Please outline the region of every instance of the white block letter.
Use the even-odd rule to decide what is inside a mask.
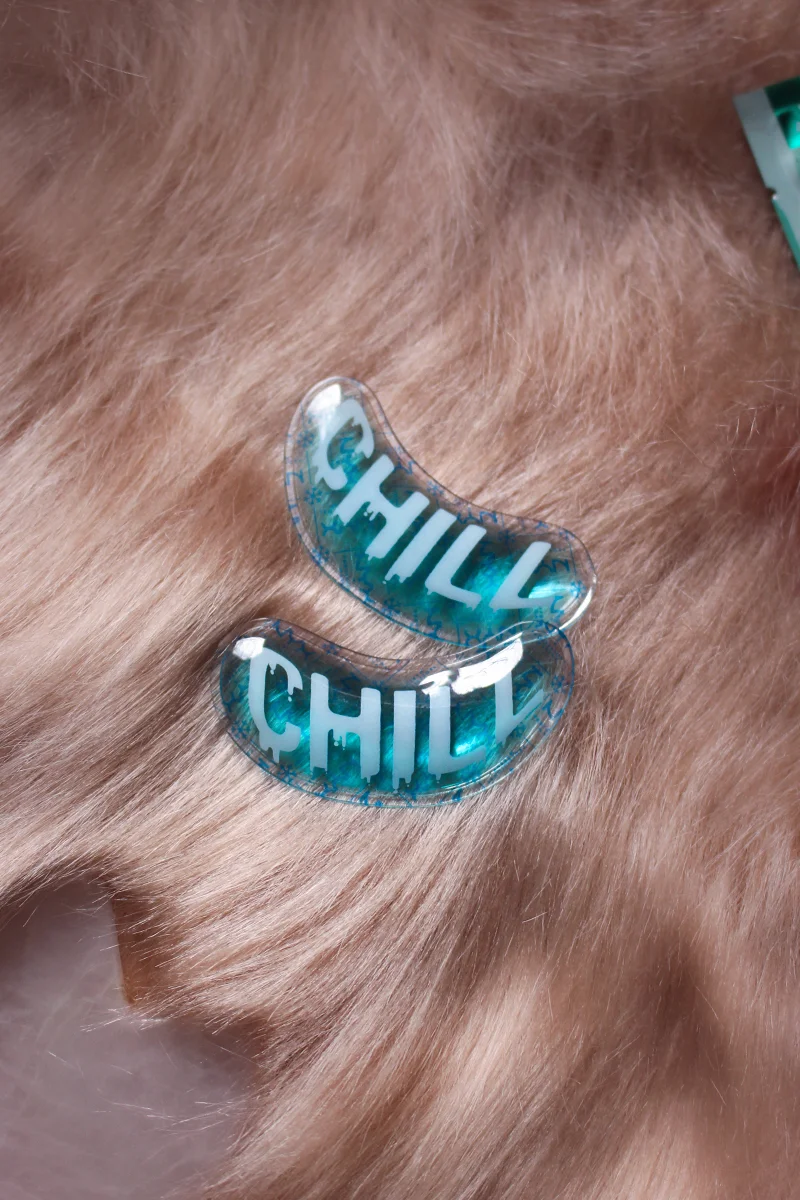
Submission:
[[[319,423],[321,439],[311,458],[312,467],[316,470],[315,480],[323,479],[331,490],[340,490],[346,486],[347,478],[343,467],[331,465],[328,456],[330,444],[341,428],[351,421],[360,428],[362,436],[354,451],[369,459],[374,451],[374,435],[362,406],[353,397],[339,404],[341,389],[340,384],[332,384],[315,397],[309,410],[316,418]]]
[[[486,754],[485,746],[481,745],[468,752],[454,757],[451,753],[452,738],[451,729],[451,697],[449,685],[433,685],[428,692],[430,708],[428,770],[438,778],[443,774],[459,770],[481,760]]]
[[[351,490],[338,505],[334,513],[346,525],[365,504],[370,521],[379,515],[385,519],[386,525],[368,546],[366,551],[369,558],[382,558],[388,553],[417,517],[429,505],[429,500],[419,492],[412,492],[399,507],[390,502],[380,491],[380,485],[391,475],[395,468],[390,458],[384,454],[379,457],[357,481]]]
[[[452,577],[481,539],[485,536],[486,530],[478,525],[468,525],[429,574],[425,582],[426,590],[465,604],[471,609],[475,608],[482,598],[479,593],[458,587],[452,583]]]
[[[341,747],[345,747],[348,734],[356,734],[360,741],[360,769],[362,777],[368,779],[379,772],[380,766],[380,745],[381,723],[380,691],[372,688],[361,688],[361,708],[359,717],[347,717],[331,712],[329,705],[329,680],[323,675],[314,671],[311,678],[310,733],[310,765],[312,769],[318,767],[327,772],[328,766],[329,732]]]
[[[416,728],[416,692],[412,690],[396,690],[394,694],[393,729],[393,789],[398,790],[401,778],[408,784],[411,779],[415,766]]]
[[[532,696],[518,713],[514,712],[512,677],[512,673],[510,669],[503,678],[495,682],[495,742],[499,745],[505,741],[512,731],[543,703],[545,693],[541,688]]]
[[[290,696],[295,689],[302,690],[302,679],[295,665],[277,652],[265,648],[250,659],[248,694],[248,703],[251,716],[258,730],[261,749],[270,751],[275,763],[279,763],[281,750],[289,753],[297,749],[301,736],[301,728],[287,721],[282,733],[276,732],[267,722],[265,696],[267,670],[274,673],[279,667],[284,671],[287,681],[287,692]]]
[[[552,546],[548,542],[533,542],[524,552],[518,561],[498,588],[490,603],[490,608],[494,610],[503,609],[524,609],[534,607],[539,601],[535,598],[526,598],[519,595],[521,589],[533,572],[539,565]]]
[[[386,582],[396,575],[401,583],[411,576],[456,519],[455,515],[443,509],[437,509],[416,534],[385,575]]]

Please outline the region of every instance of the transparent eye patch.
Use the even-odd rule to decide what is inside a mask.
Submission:
[[[286,487],[290,513],[302,541],[316,562],[339,584],[386,617],[429,637],[466,646],[481,642],[522,619],[540,633],[568,627],[582,615],[591,600],[596,578],[586,547],[570,532],[541,522],[480,509],[443,488],[411,459],[393,434],[373,394],[362,384],[342,377],[321,382],[304,397],[292,421],[286,445]]]
[[[305,792],[328,799],[378,807],[427,805],[458,801],[466,794],[484,789],[515,770],[523,757],[546,737],[566,709],[573,680],[572,654],[567,639],[559,633],[539,640],[527,625],[517,625],[479,647],[448,656],[432,655],[427,662],[379,659],[347,650],[284,622],[269,620],[235,638],[220,654],[218,708],[232,737],[244,752],[269,774]]]

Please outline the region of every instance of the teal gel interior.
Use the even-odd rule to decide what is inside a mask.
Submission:
[[[267,621],[235,638],[220,655],[218,707],[234,740],[263,770],[294,787],[321,798],[376,807],[428,805],[459,801],[465,794],[482,790],[513,771],[527,753],[549,733],[567,707],[573,676],[572,654],[567,639],[559,633],[539,640],[528,626],[517,625],[475,649],[431,657],[427,662],[379,659],[349,651],[281,621]]]
[[[356,381],[336,377],[319,384],[304,397],[291,424],[286,445],[286,487],[290,513],[301,538],[314,560],[337,582],[386,617],[430,637],[464,646],[475,645],[522,619],[538,632],[567,628],[587,609],[596,579],[587,550],[572,533],[538,521],[509,516],[479,508],[453,495],[426,474],[399,445],[371,391]]]

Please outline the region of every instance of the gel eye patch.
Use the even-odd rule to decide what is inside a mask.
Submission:
[[[433,655],[423,667],[418,660],[379,659],[341,648],[282,621],[267,621],[235,638],[220,654],[218,708],[233,739],[260,767],[282,782],[321,798],[376,807],[429,805],[458,801],[466,794],[483,790],[513,771],[525,755],[546,737],[566,709],[573,680],[572,653],[567,639],[559,633],[538,639],[527,624],[516,625],[481,646],[446,657]]]
[[[304,397],[292,421],[286,444],[286,488],[290,513],[303,543],[316,562],[340,585],[386,617],[427,636],[466,647],[481,642],[522,619],[537,633],[568,627],[582,615],[591,599],[596,580],[587,549],[572,533],[541,522],[480,509],[443,488],[411,459],[393,434],[374,396],[361,382],[336,377],[318,384]]]

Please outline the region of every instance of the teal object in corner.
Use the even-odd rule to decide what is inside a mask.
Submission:
[[[800,76],[735,97],[734,102],[748,141],[765,185],[772,193],[773,204],[796,261],[800,267]]]

